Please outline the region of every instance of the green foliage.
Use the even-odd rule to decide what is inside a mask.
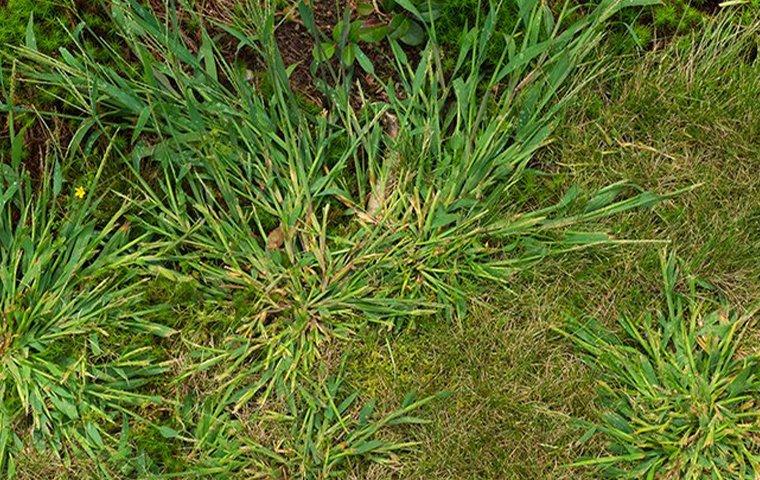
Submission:
[[[658,201],[659,197],[645,193],[619,201],[630,188],[619,183],[602,190],[577,215],[566,214],[569,207],[577,206],[578,190],[571,190],[559,205],[527,213],[509,207],[509,187],[519,179],[532,153],[542,145],[565,92],[568,75],[598,41],[600,23],[619,9],[618,2],[605,2],[593,14],[555,36],[547,9],[527,3],[521,20],[527,40],[514,41],[495,65],[485,49],[494,33],[495,11],[463,40],[459,62],[450,80],[442,78],[436,45],[429,44],[416,71],[410,70],[404,52],[394,43],[403,93],[388,88],[390,103],[372,105],[364,112],[353,111],[342,89],[333,90],[334,109],[325,116],[300,111],[272,36],[272,16],[259,40],[232,32],[268,60],[271,96],[265,96],[217,54],[208,34],[195,55],[149,11],[135,5],[115,9],[115,16],[144,69],[124,68],[120,78],[88,57],[55,59],[27,50],[30,65],[28,78],[67,89],[74,106],[100,123],[130,130],[134,142],[145,132],[167,140],[137,147],[130,159],[144,194],[141,214],[133,220],[154,236],[155,244],[183,275],[198,274],[206,291],[220,300],[243,296],[252,313],[228,328],[232,338],[245,331],[245,347],[217,356],[232,365],[251,365],[231,377],[249,380],[245,400],[283,379],[294,386],[299,372],[307,371],[319,355],[319,345],[328,338],[343,338],[368,321],[393,327],[414,317],[444,311],[450,316],[464,311],[474,286],[487,280],[507,284],[509,274],[548,255],[611,241],[605,234],[567,231],[569,225]],[[137,170],[146,155],[162,170],[158,182],[147,182]],[[497,67],[491,75],[481,68],[486,62]],[[114,64],[127,66],[127,60],[115,57]],[[93,89],[103,93],[92,99]]]
[[[708,2],[683,0],[665,0],[654,5],[635,4],[633,8],[624,9],[615,16],[610,23],[611,41],[616,52],[630,52],[634,50],[648,47],[653,39],[686,34],[700,28],[711,16],[713,12],[708,13]],[[479,19],[484,17],[490,8],[499,10],[495,22],[496,33],[489,48],[489,53],[497,57],[505,47],[503,36],[512,34],[514,29],[518,25],[522,2],[511,0],[496,1],[492,0],[455,0],[439,1],[418,0],[411,2],[419,12],[426,13],[425,20],[434,23],[438,42],[454,51],[468,29],[473,27]],[[741,8],[750,19],[757,8],[757,0],[748,0],[731,8]],[[568,3],[561,1],[550,1],[545,8],[550,8],[556,13],[568,8]],[[387,0],[384,4],[389,8],[403,11],[396,0]],[[593,6],[601,3],[595,0],[588,3]]]
[[[567,12],[556,17],[536,0],[521,1],[518,33],[501,38],[507,47],[494,59],[490,46],[496,37],[497,9],[489,10],[479,26],[462,35],[457,61],[445,70],[434,35],[413,68],[397,40],[390,38],[398,73],[397,85],[384,85],[388,100],[354,108],[346,86],[325,90],[331,105],[323,115],[301,110],[274,40],[274,12],[262,6],[252,13],[263,21],[254,35],[222,26],[244,48],[254,50],[266,65],[264,88],[223,57],[208,32],[201,30],[196,46],[178,31],[172,11],[165,22],[137,2],[114,1],[113,20],[131,51],[128,55],[114,48],[107,62],[63,49],[57,58],[30,48],[20,50],[25,85],[64,92],[57,97],[81,122],[73,134],[71,153],[119,130],[119,151],[139,193],[130,199],[135,213],[130,219],[150,255],[150,272],[171,282],[191,284],[219,310],[236,312],[197,342],[190,328],[183,332],[184,347],[189,351],[175,382],[206,381],[201,405],[178,391],[175,405],[191,403],[172,417],[146,421],[164,438],[195,449],[191,458],[206,457],[187,468],[170,460],[183,447],[145,448],[138,471],[160,473],[188,470],[187,475],[235,475],[282,466],[308,478],[322,478],[343,469],[351,456],[382,460],[391,452],[410,445],[374,439],[380,428],[401,421],[418,402],[404,404],[400,412],[372,421],[349,413],[357,395],[346,395],[339,382],[313,382],[312,376],[334,344],[369,324],[391,330],[427,316],[461,317],[485,282],[510,287],[510,275],[550,256],[594,245],[615,243],[605,232],[572,231],[572,226],[657,202],[662,198],[621,182],[602,188],[588,199],[572,188],[555,206],[527,206],[517,187],[534,152],[545,144],[561,107],[581,86],[570,77],[599,42],[603,23],[623,7],[621,1],[605,0],[589,15],[566,26]],[[285,453],[240,436],[240,412],[270,402],[285,403],[276,413],[288,424]],[[277,435],[280,430],[260,419],[258,424]]]
[[[365,332],[351,346],[350,377],[362,390],[394,403],[411,388],[423,394],[444,390],[453,392],[449,401],[435,403],[419,414],[432,422],[409,433],[409,438],[422,442],[413,458],[409,457],[396,472],[379,477],[421,480],[440,478],[600,480],[599,472],[589,468],[567,469],[568,463],[601,450],[601,434],[583,445],[576,440],[583,433],[570,417],[596,417],[602,404],[594,402],[595,381],[601,376],[569,351],[570,345],[547,330],[585,312],[600,316],[629,312],[632,319],[657,301],[661,274],[657,248],[632,246],[623,248],[596,250],[550,259],[514,278],[510,292],[500,289],[489,292],[488,305],[449,325],[434,321],[421,322],[414,333],[394,337],[383,332]],[[741,29],[736,17],[723,12],[719,17],[721,25],[703,29],[659,49],[617,57],[606,44],[593,60],[609,67],[568,104],[549,147],[539,152],[532,165],[556,165],[550,172],[531,171],[516,190],[529,202],[557,196],[572,183],[589,189],[627,178],[652,190],[662,191],[697,184],[702,186],[648,210],[637,211],[602,221],[621,238],[671,239],[689,265],[687,270],[712,284],[738,307],[760,299],[760,264],[756,260],[760,245],[760,183],[751,172],[760,171],[760,65],[753,53],[759,37],[757,19],[753,29]],[[760,354],[760,331],[755,324],[746,334],[743,349]]]
[[[441,42],[445,45],[456,45],[464,32],[475,25],[479,16],[485,15],[488,10],[489,1],[479,0],[454,0],[439,3],[432,2],[437,7],[436,22],[436,27]],[[518,23],[518,15],[521,2],[516,1],[498,2],[500,12],[495,20],[495,31],[501,34],[509,35]],[[423,9],[427,2],[420,2],[420,8]],[[493,5],[497,5],[497,2],[489,2]],[[498,51],[494,46],[492,52]],[[495,42],[500,43],[498,37]]]
[[[663,199],[624,181],[599,188],[589,198],[573,187],[556,202],[560,182],[552,175],[548,195],[534,184],[545,180],[526,175],[535,152],[546,143],[561,111],[594,72],[577,83],[572,76],[598,46],[603,23],[620,10],[617,2],[604,2],[586,18],[571,10],[554,16],[540,2],[524,1],[505,36],[498,9],[484,9],[478,24],[456,37],[457,50],[448,57],[438,47],[435,32],[413,67],[397,39],[387,32],[398,74],[381,101],[367,101],[360,90],[326,87],[327,111],[304,111],[273,41],[274,13],[264,8],[258,34],[220,27],[266,65],[255,77],[224,59],[210,33],[199,28],[197,43],[179,33],[171,13],[165,22],[135,2],[115,2],[114,20],[131,52],[114,48],[106,62],[73,48],[53,58],[31,47],[20,52],[25,86],[54,91],[77,123],[61,167],[52,153],[38,192],[22,169],[23,133],[8,95],[0,106],[10,117],[11,157],[3,166],[3,255],[3,328],[1,361],[11,366],[2,378],[3,473],[10,472],[29,444],[64,458],[90,456],[106,476],[208,478],[328,478],[349,476],[358,461],[394,462],[396,453],[416,446],[389,433],[386,427],[423,422],[409,413],[433,399],[407,400],[394,412],[377,411],[331,367],[342,343],[366,327],[383,332],[425,319],[461,319],[489,283],[504,291],[517,288],[512,275],[562,253],[616,241],[603,231],[584,231],[582,225]],[[673,263],[665,265],[671,307],[658,318],[622,324],[638,345],[611,341],[597,324],[579,325],[571,334],[608,373],[607,406],[619,415],[605,417],[596,428],[611,437],[610,457],[581,463],[603,465],[608,474],[635,477],[643,471],[699,476],[702,468],[750,477],[757,445],[741,443],[757,434],[757,359],[732,354],[745,324],[735,315],[675,292]],[[126,170],[133,184],[96,201],[90,193],[103,188],[97,172],[81,200],[64,193],[70,166],[90,176],[77,156],[114,134],[118,157],[108,171]],[[750,68],[747,52],[706,66],[689,61],[687,94],[671,96],[694,100],[711,71],[725,79],[730,62],[736,71]],[[175,369],[167,373],[157,347],[129,338],[136,333],[170,335],[167,324],[184,331],[174,345]],[[704,57],[737,50],[730,37],[691,42]],[[165,322],[150,323],[140,301],[146,287],[153,303],[172,303]],[[362,42],[360,27],[345,21],[331,41]],[[448,361],[471,366],[469,357],[506,346],[486,343]],[[645,116],[666,103],[654,93],[645,112],[631,120],[647,125]],[[408,17],[426,21],[419,5],[397,1]],[[622,421],[657,426],[632,436]],[[512,369],[495,383],[511,382]],[[717,107],[702,99],[704,113]],[[521,421],[535,410],[519,409]],[[490,336],[489,328],[467,338]],[[503,365],[518,349],[498,358]],[[155,276],[149,288],[138,280]],[[440,377],[438,363],[427,376]],[[648,31],[632,26],[642,40]],[[535,369],[538,359],[518,368]]]
[[[698,10],[687,3],[682,1],[673,1],[657,7],[653,9],[652,20],[652,25],[657,28],[667,33],[684,33],[692,30],[699,26],[705,20],[706,16]]]
[[[584,437],[599,431],[608,439],[609,456],[579,461],[576,465],[596,465],[613,478],[653,478],[668,477],[695,480],[705,478],[755,479],[760,470],[760,454],[755,440],[760,432],[760,410],[757,403],[760,396],[760,358],[742,354],[737,350],[755,312],[741,316],[724,305],[715,305],[701,299],[694,280],[689,278],[687,294],[679,293],[676,258],[662,256],[665,301],[663,307],[654,317],[648,315],[635,321],[622,316],[620,323],[625,335],[623,339],[610,334],[596,322],[571,321],[566,333],[587,355],[588,362],[601,372],[600,393],[605,412]]]
[[[388,10],[393,11],[409,12],[410,5],[419,18],[435,29],[436,41],[443,47],[443,53],[455,56],[458,51],[460,43],[470,29],[482,23],[489,12],[495,13],[493,18],[494,26],[494,32],[488,47],[488,55],[496,60],[507,46],[505,40],[514,33],[516,28],[520,25],[519,12],[528,3],[513,0],[503,1],[477,0],[449,0],[443,1],[415,0],[404,2],[396,0],[387,0],[383,3]],[[448,67],[453,66],[454,58],[444,58]]]
[[[306,4],[299,2],[301,17],[309,30],[315,37],[316,44],[313,50],[314,63],[311,70],[315,72],[320,63],[329,61],[334,57],[339,58],[341,66],[345,68],[352,67],[356,61],[364,71],[371,74],[376,73],[372,61],[362,49],[360,44],[377,43],[389,40],[397,40],[411,46],[420,46],[427,37],[421,25],[404,14],[395,14],[387,24],[365,25],[364,18],[372,12],[374,7],[367,3],[362,3],[356,8],[359,18],[352,21],[350,8],[346,8],[342,20],[334,27],[330,36],[326,36],[318,30],[313,21],[313,15]]]
[[[157,399],[138,390],[154,376],[167,370],[152,355],[148,348],[137,347],[113,352],[108,346],[110,337],[119,336],[119,330],[151,332],[167,335],[169,330],[141,319],[136,269],[143,252],[137,246],[144,238],[130,238],[130,229],[124,224],[123,209],[102,225],[92,221],[92,213],[100,203],[95,194],[98,174],[81,199],[63,189],[63,170],[59,161],[51,159],[41,179],[34,183],[16,160],[0,164],[0,349],[3,372],[0,376],[0,469],[13,473],[19,453],[25,448],[51,451],[61,458],[74,451],[96,459],[107,453],[113,441],[112,427],[120,425],[122,415]]]
[[[6,44],[17,45],[25,44],[30,18],[33,20],[35,34],[38,39],[37,46],[41,51],[49,53],[54,52],[59,47],[67,43],[68,35],[60,22],[66,22],[65,13],[66,9],[61,6],[61,2],[56,0],[8,0],[0,5],[0,43],[4,49]]]
[[[617,26],[612,42],[618,52],[626,52],[638,48],[645,48],[655,39],[679,37],[698,31],[709,24],[712,18],[722,10],[737,10],[742,13],[734,19],[749,25],[756,21],[758,6],[757,0],[740,1],[727,6],[717,6],[711,9],[708,1],[666,0],[660,4],[639,10],[631,9],[621,12],[616,22]]]
[[[379,463],[387,463],[396,452],[413,447],[416,443],[378,439],[380,430],[402,425],[422,424],[426,421],[409,414],[437,397],[416,400],[413,395],[407,396],[397,410],[383,414],[376,412],[375,401],[360,403],[358,392],[350,392],[339,375],[302,386],[295,395],[288,393],[283,412],[263,412],[229,413],[227,398],[214,396],[200,401],[194,398],[187,398],[177,410],[178,424],[185,425],[185,430],[163,429],[165,437],[182,440],[191,449],[182,456],[193,460],[180,471],[183,478],[206,478],[210,475],[228,475],[235,472],[255,478],[292,478],[315,479],[343,478],[354,459],[368,457]],[[255,420],[276,432],[277,439],[258,439],[247,433]]]

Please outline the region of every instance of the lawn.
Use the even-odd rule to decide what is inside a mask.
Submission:
[[[616,478],[753,479],[760,475],[760,146],[760,15],[753,0],[731,4],[603,0],[586,5],[520,0],[505,2],[279,2],[238,0],[167,2],[106,0],[97,8],[67,1],[39,4],[10,0],[0,5],[7,26],[0,30],[0,331],[0,474],[5,478],[522,479]]]
[[[565,466],[580,456],[596,454],[598,446],[577,443],[583,428],[573,426],[576,418],[592,418],[597,414],[595,374],[550,328],[563,324],[568,317],[594,316],[612,327],[621,313],[637,318],[661,303],[660,250],[666,247],[678,252],[694,274],[735,305],[750,311],[760,296],[760,216],[760,156],[758,99],[760,94],[757,65],[732,65],[727,72],[719,66],[733,57],[724,44],[708,52],[678,51],[675,45],[662,51],[633,56],[608,68],[603,81],[583,92],[569,109],[550,146],[538,155],[537,164],[551,166],[552,176],[537,175],[531,184],[544,197],[573,184],[596,186],[626,179],[658,192],[691,185],[700,186],[649,211],[632,212],[605,223],[620,238],[664,241],[668,243],[628,245],[591,251],[545,263],[518,280],[514,295],[498,289],[488,293],[488,306],[456,324],[428,323],[411,334],[389,339],[371,332],[356,352],[356,379],[380,396],[395,399],[411,388],[428,393],[443,390],[456,393],[448,400],[428,407],[433,423],[414,433],[423,446],[413,460],[405,463],[399,478],[598,478],[592,471],[586,477]],[[686,45],[710,42],[700,31]],[[757,340],[745,340],[747,352],[758,352]]]

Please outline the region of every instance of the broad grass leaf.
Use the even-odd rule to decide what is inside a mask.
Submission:
[[[400,416],[402,417],[395,418],[389,421],[388,425],[392,426],[410,424],[421,425],[426,424],[430,424],[431,420],[418,417],[410,416]]]
[[[314,14],[312,9],[303,0],[299,0],[297,6],[299,13],[300,18],[304,25],[310,33],[315,34],[317,33],[317,28],[314,19]]]
[[[34,27],[34,12],[30,12],[30,14],[26,29],[25,40],[25,46],[32,50],[37,50],[37,44],[35,36]]]
[[[348,43],[343,49],[341,53],[341,62],[345,67],[349,67],[353,64],[356,57],[357,46],[352,43]]]
[[[582,435],[578,438],[577,442],[580,444],[584,444],[594,436],[594,435],[597,431],[597,427],[594,425],[590,425]]]
[[[63,413],[70,419],[74,420],[80,417],[79,416],[76,406],[68,401],[55,395],[50,395],[49,397],[55,408]]]
[[[63,178],[62,169],[60,161],[57,158],[54,163],[53,174],[53,196],[58,197],[60,193],[62,188]]]
[[[409,0],[394,0],[397,4],[412,14],[419,19],[425,21],[422,15],[412,2]]]
[[[374,67],[371,61],[361,49],[357,44],[355,51],[356,58],[359,64],[365,71],[371,75],[374,75],[375,71]]]
[[[359,426],[366,426],[368,423],[370,418],[374,411],[376,403],[376,399],[372,399],[372,400],[365,404],[359,412],[358,421]]]
[[[158,430],[162,437],[169,439],[175,438],[179,436],[180,432],[170,427],[166,426],[160,426],[159,425]]]
[[[134,144],[142,133],[147,123],[150,118],[152,112],[150,106],[145,106],[140,114],[138,118],[130,141]]]
[[[375,440],[367,441],[363,441],[352,447],[352,452],[356,455],[362,455],[386,446],[386,442],[377,439]]]
[[[132,323],[132,324],[136,329],[144,331],[163,338],[167,338],[179,332],[165,325],[160,324],[152,322],[148,322],[144,320]]]
[[[364,42],[371,43],[376,43],[381,41],[387,37],[389,33],[389,27],[386,25],[374,25],[372,26],[364,27],[360,30],[358,35],[360,40]]]
[[[201,56],[205,66],[205,72],[214,82],[218,81],[218,75],[212,42],[204,28],[202,35],[202,41],[199,54]]]
[[[745,390],[748,384],[748,380],[753,373],[760,374],[760,373],[753,372],[753,367],[755,368],[760,367],[760,365],[754,365],[751,363],[744,367],[739,373],[731,382],[728,387],[728,392],[731,397],[735,397],[741,395]]]
[[[87,422],[85,425],[85,430],[89,439],[94,443],[96,447],[101,448],[105,448],[105,445],[98,429],[92,422]]]
[[[404,34],[400,36],[400,40],[408,45],[413,46],[418,46],[425,42],[426,35],[425,30],[415,21],[409,20],[409,25]]]

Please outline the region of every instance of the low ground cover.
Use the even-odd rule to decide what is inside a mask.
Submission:
[[[600,435],[588,440],[573,419],[597,420],[592,372],[556,332],[568,317],[650,308],[658,243],[674,241],[701,285],[744,309],[756,296],[757,186],[750,173],[757,156],[757,24],[742,13],[722,15],[684,41],[613,67],[599,55],[606,26],[627,3],[608,0],[590,8],[552,10],[533,0],[488,8],[460,38],[457,50],[441,51],[433,17],[412,2],[344,8],[342,25],[327,33],[321,12],[306,4],[189,5],[175,10],[116,0],[109,2],[111,21],[125,48],[103,42],[95,52],[84,28],[56,55],[40,49],[34,28],[3,59],[2,108],[7,115],[2,188],[3,360],[0,465],[10,477],[151,478],[162,475],[190,478],[527,478],[593,475],[592,461],[569,467],[578,457],[603,457],[609,446]],[[294,20],[312,37],[309,66],[287,62],[279,29]],[[386,18],[397,23],[371,51],[362,29]],[[26,140],[33,121],[48,140],[30,158]],[[503,14],[517,12],[509,35],[503,36]],[[304,67],[312,86],[300,91],[297,77]],[[45,104],[36,104],[29,92],[44,92]],[[427,25],[423,44],[411,37]],[[494,41],[507,46],[496,58]],[[725,443],[732,453],[742,441]]]

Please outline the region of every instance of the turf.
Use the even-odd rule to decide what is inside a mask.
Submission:
[[[255,19],[206,32],[188,11],[177,25],[132,3],[114,0],[113,22],[122,29],[130,49],[62,51],[55,57],[30,49],[5,52],[0,105],[8,115],[0,181],[3,317],[0,355],[10,374],[0,375],[0,470],[22,478],[483,478],[599,478],[593,460],[572,468],[579,458],[599,459],[620,449],[602,435],[583,435],[610,407],[597,394],[598,380],[625,377],[600,358],[596,344],[578,342],[598,361],[584,357],[571,340],[585,339],[568,319],[597,318],[599,332],[619,333],[662,307],[662,250],[683,259],[683,270],[699,291],[688,298],[715,298],[739,312],[750,311],[760,297],[760,64],[757,59],[760,19],[728,12],[655,50],[620,56],[619,45],[601,43],[601,23],[618,5],[585,16],[560,12],[561,23],[537,2],[523,1],[515,38],[503,38],[495,15],[460,39],[461,54],[441,57],[434,44],[414,53],[420,68],[409,69],[407,52],[395,44],[386,52],[396,63],[395,86],[376,99],[350,88],[362,71],[349,65],[333,71],[336,87],[321,90],[328,108],[308,108],[287,77],[293,70],[276,54],[275,15],[264,1],[235,13]],[[50,90],[59,97],[56,110],[44,113],[54,134],[34,176],[24,173],[24,126],[35,118],[14,92],[19,81],[27,91]],[[760,329],[752,325],[742,342],[724,342],[738,358],[758,353]],[[213,43],[223,32],[240,41],[244,60],[229,57],[231,42]],[[511,45],[504,59],[491,54],[496,40]],[[304,4],[297,10],[306,29],[314,29]],[[408,15],[418,15],[410,2],[396,2]],[[740,370],[739,362],[721,371],[729,376]],[[733,438],[729,453],[744,443]],[[632,354],[624,366],[638,366]]]
[[[518,296],[498,291],[487,293],[492,308],[467,317],[459,324],[425,323],[415,333],[396,338],[370,334],[356,351],[355,380],[386,398],[395,399],[410,388],[425,392],[452,391],[451,400],[430,405],[427,413],[434,421],[413,434],[422,444],[417,454],[401,468],[400,478],[596,478],[595,473],[568,469],[566,465],[582,454],[592,455],[602,447],[574,443],[580,434],[571,417],[592,418],[596,413],[594,376],[569,347],[548,330],[572,316],[589,314],[611,322],[623,312],[636,317],[658,306],[661,280],[658,245],[636,245],[556,261],[541,266],[519,281]],[[551,171],[566,181],[591,186],[627,179],[658,192],[696,184],[700,186],[655,208],[655,214],[636,212],[606,223],[619,238],[666,240],[687,262],[692,272],[737,306],[748,310],[760,296],[760,184],[760,65],[752,60],[752,47],[742,53],[734,51],[730,44],[714,45],[714,27],[660,51],[616,61],[602,82],[584,92],[568,109],[564,122],[558,127],[552,145],[539,156],[537,166],[551,165]],[[539,176],[534,187],[549,197],[563,188]],[[743,348],[756,352],[760,332],[756,326]],[[373,478],[394,478],[387,470]]]

